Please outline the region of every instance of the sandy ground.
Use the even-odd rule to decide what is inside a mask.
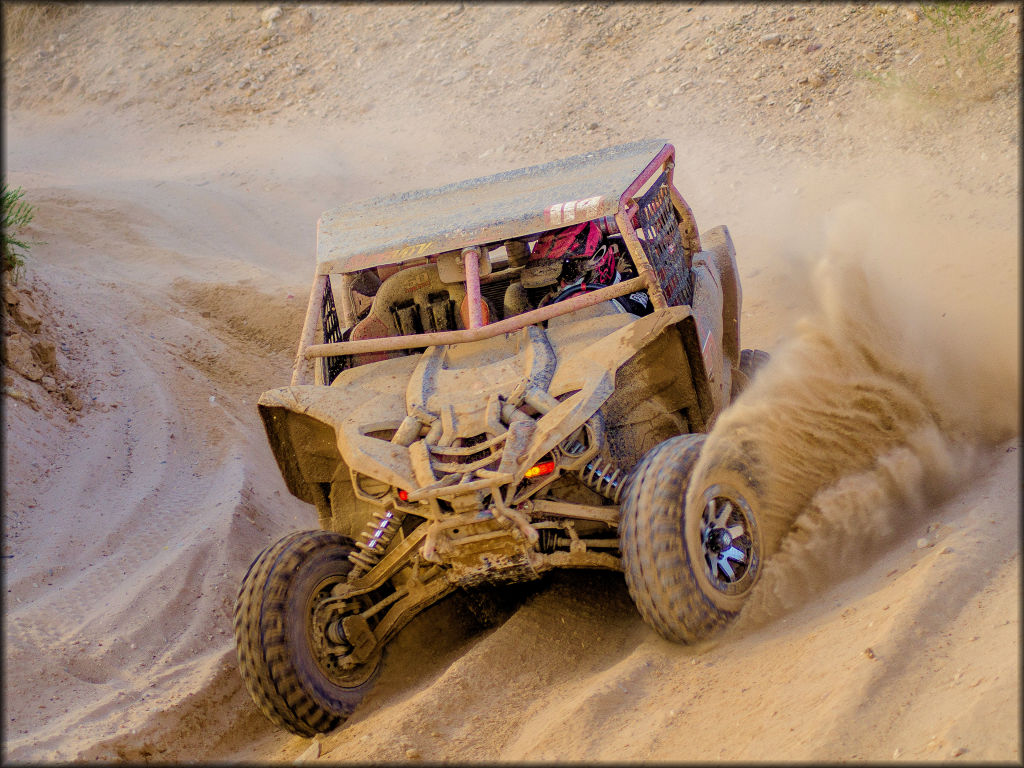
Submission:
[[[6,290],[5,349],[32,349],[45,376],[9,361],[4,374],[4,756],[9,762],[92,761],[522,761],[913,760],[1020,761],[1019,190],[1019,10],[987,6],[955,40],[919,6],[425,4],[382,7],[286,5],[267,23],[260,5],[5,7],[5,174],[37,208],[27,272]],[[260,549],[291,530],[316,526],[315,510],[288,496],[253,406],[261,391],[287,383],[312,271],[318,213],[368,194],[445,183],[645,136],[666,136],[678,149],[677,183],[703,229],[727,223],[736,242],[743,287],[742,346],[768,349],[774,360],[708,439],[726,442],[740,432],[757,440],[778,483],[771,507],[792,531],[736,627],[711,648],[686,648],[663,641],[640,620],[617,573],[565,573],[545,580],[504,624],[485,632],[450,599],[421,614],[392,644],[378,685],[343,728],[312,741],[278,731],[255,709],[236,671],[230,614],[239,579]],[[883,441],[865,427],[887,417]]]

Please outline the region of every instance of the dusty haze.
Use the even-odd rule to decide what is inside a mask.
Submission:
[[[965,23],[918,5],[453,4],[287,5],[268,23],[262,5],[5,4],[5,174],[38,209],[28,235],[37,242],[16,285],[5,274],[4,467],[4,748],[7,761],[406,761],[1019,760],[1019,7],[978,5]],[[711,647],[687,648],[663,641],[638,618],[619,573],[562,573],[542,581],[500,627],[481,630],[452,597],[421,615],[391,644],[379,684],[342,729],[311,741],[275,730],[253,705],[236,672],[230,614],[241,575],[260,549],[292,530],[316,526],[316,511],[287,495],[254,407],[261,391],[287,383],[313,269],[316,218],[323,210],[379,193],[441,184],[656,135],[677,146],[677,184],[703,229],[726,223],[736,243],[743,287],[742,346],[769,350],[773,361],[709,436],[709,455],[743,444],[758,461],[777,552],[738,624]]]

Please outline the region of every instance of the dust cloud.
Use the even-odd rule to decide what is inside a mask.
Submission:
[[[1017,433],[1019,414],[1015,268],[1002,275],[995,265],[1013,264],[1014,237],[987,235],[923,206],[921,195],[895,184],[869,198],[848,202],[824,217],[823,253],[803,259],[810,278],[794,275],[794,290],[807,285],[811,295],[802,299],[812,307],[733,407],[723,413],[709,437],[691,489],[708,473],[740,456],[761,499],[762,536],[771,556],[744,612],[739,627],[755,627],[801,605],[829,585],[860,570],[885,548],[918,529],[923,521],[982,467],[987,450]]]

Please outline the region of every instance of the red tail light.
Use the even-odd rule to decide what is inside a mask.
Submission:
[[[398,496],[401,501],[408,501],[409,492],[401,488],[398,492]]]
[[[540,462],[526,471],[525,475],[525,479],[530,479],[550,474],[554,471],[555,466],[555,462],[552,460]]]

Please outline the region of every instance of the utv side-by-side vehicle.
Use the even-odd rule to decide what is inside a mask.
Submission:
[[[689,644],[710,636],[733,619],[759,575],[763,553],[754,484],[737,461],[690,482],[706,433],[767,355],[740,347],[741,292],[732,240],[724,225],[699,233],[691,210],[673,184],[675,148],[661,140],[636,142],[515,171],[333,209],[319,219],[316,271],[290,386],[264,392],[257,405],[288,490],[318,510],[320,530],[294,532],[260,552],[243,579],[234,611],[240,673],[258,706],[274,723],[305,737],[333,729],[348,716],[375,681],[385,644],[417,614],[456,589],[532,580],[554,567],[621,569],[641,616],[666,638]]]

